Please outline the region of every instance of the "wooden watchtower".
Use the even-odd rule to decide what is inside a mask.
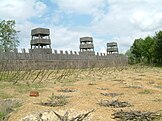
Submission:
[[[30,43],[31,47],[30,52],[34,53],[43,54],[41,53],[46,54],[50,54],[52,53],[51,44],[50,34],[50,30],[46,28],[35,28],[37,29],[32,29],[31,32],[31,41]]]
[[[109,42],[111,43],[107,43],[107,54],[111,54],[118,53],[118,47],[117,42]]]
[[[94,49],[93,38],[91,37],[81,37],[80,40],[80,48],[79,46],[80,50],[80,54],[94,55],[95,55]]]

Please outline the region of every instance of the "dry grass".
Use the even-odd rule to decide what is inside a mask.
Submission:
[[[7,94],[11,97],[15,97],[18,98],[23,99],[23,105],[20,109],[13,113],[9,119],[9,121],[17,121],[32,112],[47,110],[51,110],[50,106],[45,106],[37,105],[37,103],[44,102],[48,100],[53,92],[56,96],[69,96],[70,98],[69,102],[66,105],[58,107],[52,107],[56,112],[59,110],[64,110],[65,112],[69,110],[74,110],[83,112],[88,110],[95,109],[95,111],[91,116],[92,121],[115,121],[111,117],[115,108],[109,107],[103,107],[96,104],[97,100],[100,100],[104,98],[104,100],[119,100],[124,102],[128,102],[134,106],[128,107],[124,107],[123,110],[130,111],[128,110],[148,111],[155,112],[162,109],[162,101],[161,103],[162,95],[162,89],[161,91],[162,79],[161,77],[162,73],[162,69],[157,67],[137,66],[127,66],[123,67],[112,67],[108,68],[82,69],[55,70],[45,71],[47,70],[39,71],[30,71],[33,73],[29,73],[21,80],[20,80],[14,85],[11,84],[12,81],[7,82],[5,81],[1,81],[0,87],[0,92]],[[40,92],[40,96],[35,98],[28,95],[31,90],[36,90]],[[78,90],[70,93],[65,93],[61,91],[57,91],[61,89],[65,89]],[[121,94],[123,95],[108,96],[104,96],[100,94],[113,94],[114,92],[117,94]],[[34,80],[33,82],[33,77],[38,77]]]
[[[7,120],[9,116],[9,114],[22,105],[20,100],[15,100],[17,99],[8,98],[10,99],[6,99],[0,100],[0,121]]]

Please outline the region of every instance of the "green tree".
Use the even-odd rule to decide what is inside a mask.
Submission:
[[[141,62],[142,58],[143,47],[144,41],[142,38],[138,38],[140,39],[135,39],[134,43],[133,44],[130,49],[131,53],[134,55],[136,63],[137,63]]]
[[[136,63],[136,59],[135,56],[130,49],[128,50],[127,50],[125,54],[128,58],[128,63],[131,64],[135,64]]]
[[[15,30],[15,22],[14,20],[10,20],[6,21],[7,20],[2,20],[0,23],[0,49],[6,52],[7,51],[11,51],[15,49],[19,44],[18,38],[17,34],[19,32]]]
[[[162,64],[162,31],[160,31],[156,33],[154,37],[147,36],[145,39],[139,38],[140,39],[135,39],[134,43],[133,44],[130,49],[130,50],[127,51],[126,54],[128,56],[129,62],[134,63],[142,63],[140,62],[144,63],[157,64]]]
[[[143,61],[146,63],[151,63],[153,61],[154,53],[154,48],[155,42],[153,38],[149,36],[147,36],[144,40],[142,46],[143,50],[142,53]]]
[[[162,31],[158,31],[160,32],[156,33],[155,38],[154,36],[155,42],[155,49],[154,47],[155,51],[154,52],[156,60],[157,63],[162,64]]]

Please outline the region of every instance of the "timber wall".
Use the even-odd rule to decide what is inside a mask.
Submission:
[[[24,49],[23,48],[21,52],[19,52],[16,50],[13,52],[0,52],[0,63],[1,69],[13,70],[17,70],[36,69],[52,69],[71,68],[84,68],[99,67],[103,67],[116,66],[125,65],[128,63],[128,59],[124,55],[116,54],[110,54],[106,55],[105,53],[96,53],[96,55],[90,56],[83,54],[79,54],[79,53],[75,51],[73,52],[74,51],[67,52],[69,51],[64,51],[60,50],[59,53],[57,50],[53,50],[53,53],[51,54],[41,54],[29,53]]]

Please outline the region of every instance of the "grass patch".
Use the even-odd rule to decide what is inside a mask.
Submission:
[[[14,74],[15,73],[10,73],[9,71],[7,72],[0,72],[0,81],[9,81],[13,78]]]
[[[3,92],[4,91],[0,91],[0,99],[5,99],[13,97],[12,96],[8,94]]]
[[[0,121],[3,121],[5,119],[6,121],[10,113],[17,109],[18,107],[22,106],[22,103],[17,100],[10,98],[8,99],[6,99],[0,100]]]
[[[0,121],[3,121],[6,114],[5,113],[0,111]]]
[[[75,84],[73,83],[65,83],[61,85],[64,87],[65,86],[75,86]]]
[[[0,89],[3,89],[7,87],[11,87],[13,85],[11,83],[7,82],[1,82],[0,85]]]
[[[74,86],[75,85],[74,82],[76,82],[71,79],[67,79],[60,82],[63,83],[62,86]]]
[[[31,85],[23,84],[17,83],[19,84],[13,85],[13,86],[16,91],[20,93],[25,93],[32,90],[33,89],[36,91],[41,91],[41,88],[42,90],[45,86],[45,85],[37,83],[29,84]]]
[[[146,89],[140,92],[138,93],[141,94],[151,94],[152,93],[151,90]]]

